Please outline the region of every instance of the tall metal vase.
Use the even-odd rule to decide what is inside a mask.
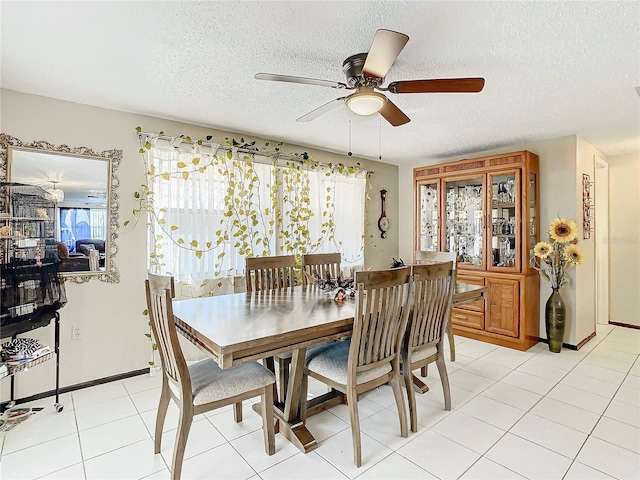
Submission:
[[[546,303],[545,316],[546,332],[550,351],[556,353],[561,352],[565,328],[565,324],[566,310],[564,302],[559,292],[559,288],[554,288],[549,298]]]

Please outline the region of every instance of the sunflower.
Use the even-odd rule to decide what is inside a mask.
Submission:
[[[544,259],[548,257],[553,248],[549,243],[545,242],[542,241],[537,243],[534,248],[534,254],[538,257],[542,259]]]
[[[578,247],[574,245],[568,245],[564,250],[563,256],[570,264],[574,265],[578,265],[584,262],[584,255],[582,251]]]
[[[560,218],[557,218],[552,221],[550,226],[549,233],[550,237],[555,241],[561,243],[566,243],[570,242],[576,238],[577,234],[577,227],[574,221]]]

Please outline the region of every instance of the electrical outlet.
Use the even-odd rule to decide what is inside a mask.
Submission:
[[[79,340],[80,338],[80,327],[78,326],[72,326],[72,340]]]

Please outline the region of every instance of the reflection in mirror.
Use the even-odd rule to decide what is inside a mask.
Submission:
[[[55,238],[50,240],[56,244],[55,260],[59,262],[59,271],[71,281],[82,283],[94,278],[107,282],[119,282],[119,276],[114,260],[117,250],[118,209],[116,189],[119,183],[115,173],[123,154],[121,150],[96,152],[85,147],[71,148],[65,145],[57,147],[46,142],[34,142],[28,145],[9,135],[0,134],[0,180],[38,186],[48,192],[55,203]]]

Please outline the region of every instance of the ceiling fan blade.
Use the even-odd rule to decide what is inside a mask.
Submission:
[[[257,73],[253,78],[260,80],[265,80],[295,83],[312,85],[323,86],[339,89],[345,89],[349,88],[347,85],[341,82],[337,82],[326,80],[301,77],[284,75],[265,73]]]
[[[391,125],[395,126],[399,126],[410,122],[409,117],[404,114],[394,103],[387,99],[383,106],[379,112]]]
[[[409,39],[407,35],[398,32],[382,29],[378,29],[376,33],[362,70],[363,74],[368,77],[384,78]]]
[[[387,88],[389,92],[398,94],[407,93],[477,93],[483,89],[485,82],[484,78],[454,78],[450,79],[436,79],[399,81],[390,83]]]
[[[296,120],[298,122],[306,122],[311,121],[315,119],[333,109],[342,103],[343,103],[346,97],[340,97],[325,104],[304,115]]]

